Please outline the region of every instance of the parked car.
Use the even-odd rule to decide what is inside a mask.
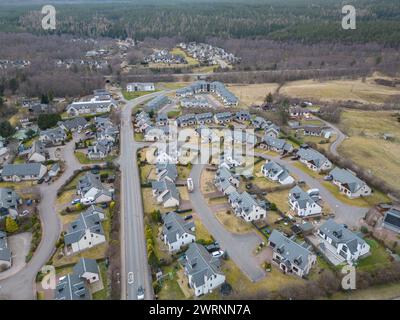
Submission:
[[[42,178],[38,180],[38,184],[42,184],[44,182],[44,178]]]
[[[144,300],[144,290],[142,286],[140,286],[137,291],[137,299],[140,300]]]
[[[192,215],[188,215],[184,217],[184,220],[189,220],[193,218],[193,216]]]
[[[71,201],[71,204],[74,205],[79,203],[82,201],[79,199],[75,199]]]
[[[81,203],[85,205],[90,205],[94,203],[94,199],[93,197],[89,197],[87,198],[83,198],[81,199]]]
[[[333,179],[334,178],[330,175],[328,175],[324,177],[324,180],[327,181],[332,181]]]
[[[224,252],[225,251],[219,250],[217,251],[215,251],[211,253],[213,257],[214,257],[218,258],[223,256]]]
[[[29,210],[24,210],[18,215],[23,216],[25,216],[29,214],[30,213]]]
[[[104,209],[108,207],[108,204],[107,203],[103,203],[99,205],[101,206],[100,207]]]

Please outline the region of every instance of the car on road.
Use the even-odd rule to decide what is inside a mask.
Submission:
[[[42,184],[44,182],[44,178],[40,178],[42,179],[39,179],[37,183],[40,184]]]
[[[144,290],[142,286],[140,286],[137,291],[137,299],[140,300],[144,300]]]
[[[73,205],[77,204],[81,202],[81,199],[75,199],[71,201],[72,206]]]
[[[29,210],[24,210],[18,215],[22,217],[28,215],[30,213]]]
[[[219,250],[217,251],[215,251],[211,253],[213,257],[214,257],[218,258],[223,256],[224,252],[225,251]]]

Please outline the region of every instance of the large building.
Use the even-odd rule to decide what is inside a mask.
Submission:
[[[127,91],[130,92],[146,92],[155,91],[155,87],[154,83],[139,83],[135,82],[137,83],[128,83],[127,86]]]

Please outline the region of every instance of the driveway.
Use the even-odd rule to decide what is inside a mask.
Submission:
[[[0,280],[0,299],[23,300],[29,300],[36,299],[35,290],[35,281],[37,273],[41,270],[42,266],[46,264],[55,250],[55,244],[59,237],[61,230],[61,225],[58,214],[54,209],[57,197],[57,191],[68,178],[72,175],[74,171],[80,169],[82,166],[74,155],[74,151],[75,141],[73,140],[65,145],[61,152],[66,166],[64,173],[52,184],[42,184],[39,188],[41,196],[41,200],[38,209],[40,216],[42,227],[42,239],[32,259],[20,271],[6,279]]]
[[[214,214],[209,207],[207,202],[202,194],[200,190],[200,179],[202,171],[205,167],[205,165],[193,165],[193,167],[190,175],[194,182],[195,187],[193,192],[190,195],[190,199],[194,210],[198,215],[204,225],[214,238],[228,254],[229,256],[241,270],[245,274],[253,281],[257,281],[263,278],[266,274],[260,266],[259,259],[252,253],[255,249],[264,239],[255,232],[253,232],[246,234],[235,234],[228,231],[225,228],[216,218]]]
[[[302,170],[293,165],[291,161],[284,159],[280,159],[280,157],[276,156],[267,155],[262,153],[254,153],[255,156],[274,161],[281,165],[285,166],[289,172],[297,176],[301,180],[305,181],[307,185],[311,188],[315,188],[319,189],[321,197],[324,201],[328,203],[332,210],[335,215],[335,219],[337,222],[346,224],[350,227],[355,227],[359,225],[359,220],[364,217],[366,213],[369,209],[348,205],[343,203],[339,200],[316,179],[312,177],[306,173]]]
[[[7,278],[17,273],[22,269],[23,269],[26,264],[25,259],[29,252],[32,238],[32,234],[29,232],[25,232],[14,235],[8,237],[8,244],[10,249],[12,253],[12,264],[11,268],[5,271],[0,273],[0,280]]]

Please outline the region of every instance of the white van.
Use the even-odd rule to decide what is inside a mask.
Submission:
[[[83,198],[81,199],[81,203],[84,205],[90,205],[94,203],[94,198],[92,197],[86,197],[88,198]]]

